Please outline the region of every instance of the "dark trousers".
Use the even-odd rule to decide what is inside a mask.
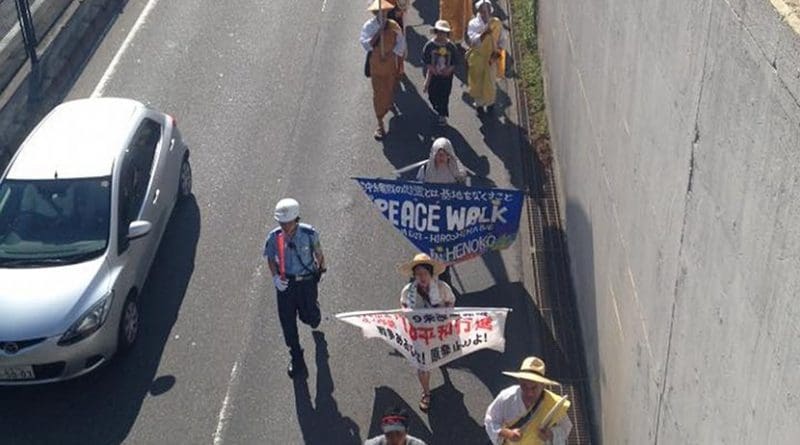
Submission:
[[[453,76],[437,76],[433,75],[428,88],[428,96],[433,108],[439,116],[449,117],[449,100],[452,88]]]
[[[302,322],[314,328],[320,324],[321,315],[318,303],[318,294],[317,283],[313,278],[301,281],[290,280],[287,290],[277,292],[279,318],[283,332],[285,342],[293,358],[302,357],[302,349],[300,345],[296,320],[298,316]]]

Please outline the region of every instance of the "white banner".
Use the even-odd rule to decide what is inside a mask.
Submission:
[[[366,338],[381,338],[408,359],[412,366],[424,370],[431,370],[478,350],[488,348],[503,352],[505,348],[504,329],[508,308],[459,307],[415,310],[366,311],[337,314],[336,318],[360,328]]]

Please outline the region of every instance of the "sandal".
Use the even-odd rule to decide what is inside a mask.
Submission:
[[[431,399],[431,394],[429,393],[423,393],[422,397],[419,402],[419,408],[422,412],[426,412],[427,413],[430,407]]]
[[[373,136],[376,141],[380,141],[384,139],[385,135],[385,130],[382,128],[377,128]]]

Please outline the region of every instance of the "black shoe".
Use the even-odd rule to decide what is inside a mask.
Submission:
[[[294,379],[301,378],[306,378],[308,375],[308,371],[306,366],[304,362],[298,364],[290,361],[287,368],[287,374],[290,378]]]
[[[287,374],[291,379],[299,378],[303,378],[307,377],[308,371],[304,360],[301,355],[299,358],[291,358],[287,367]]]

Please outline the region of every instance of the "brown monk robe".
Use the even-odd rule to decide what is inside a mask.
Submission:
[[[439,6],[440,10],[439,17],[440,20],[446,20],[450,25],[451,30],[450,37],[452,42],[459,44],[464,40],[464,36],[468,23],[473,16],[472,0],[439,0]]]
[[[375,139],[381,140],[386,134],[383,119],[392,106],[397,85],[402,72],[405,45],[398,45],[400,39],[403,39],[402,31],[398,23],[391,19],[387,19],[383,28],[379,33],[380,37],[373,40],[375,42],[369,59],[371,80],[373,91],[373,104],[376,117],[378,121],[378,127],[375,133]]]

